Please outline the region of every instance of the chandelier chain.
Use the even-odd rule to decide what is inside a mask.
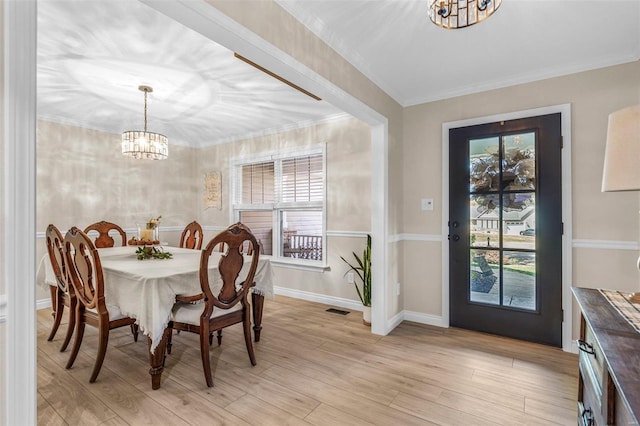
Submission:
[[[147,132],[147,98],[148,92],[146,89],[144,92],[144,132]]]

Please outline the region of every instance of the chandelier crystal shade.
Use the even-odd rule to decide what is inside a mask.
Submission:
[[[137,88],[144,93],[144,130],[126,131],[122,133],[122,154],[137,159],[141,159],[162,160],[168,158],[168,138],[161,134],[147,131],[147,97],[148,93],[153,91],[152,87],[142,85]]]
[[[432,0],[429,9],[429,16],[433,23],[441,27],[448,29],[457,29],[467,27],[483,21],[490,16],[500,7],[502,0]]]

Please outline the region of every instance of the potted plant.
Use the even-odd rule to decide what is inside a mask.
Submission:
[[[359,288],[358,282],[354,281],[354,285],[358,295],[363,305],[363,321],[366,325],[370,325],[371,321],[371,246],[371,236],[367,234],[367,244],[361,259],[354,251],[353,254],[356,264],[351,263],[341,256],[340,257],[350,268],[345,272],[345,276],[352,271],[356,273],[362,284],[362,289]]]

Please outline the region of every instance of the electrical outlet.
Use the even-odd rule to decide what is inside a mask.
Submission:
[[[396,295],[399,296],[400,294],[400,283],[396,283],[395,285]]]
[[[421,210],[426,211],[432,211],[434,207],[433,204],[433,199],[430,199],[424,198],[422,199],[421,200]]]
[[[351,284],[355,283],[355,277],[354,272],[348,272],[346,278],[347,278],[347,282]]]

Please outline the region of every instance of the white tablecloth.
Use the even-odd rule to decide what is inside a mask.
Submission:
[[[135,252],[137,248],[133,246],[98,249],[103,269],[105,286],[105,298],[108,304],[117,306],[123,314],[136,319],[136,323],[144,334],[150,336],[152,341],[151,352],[154,352],[161,339],[169,320],[176,295],[191,295],[200,293],[199,274],[199,266],[201,251],[174,247],[163,247],[174,255],[172,259],[158,259],[138,260]],[[260,256],[255,278],[256,286],[252,291],[273,299],[273,283],[270,256]],[[37,270],[36,282],[45,289],[49,285],[57,285],[48,255],[44,255]],[[217,270],[220,253],[214,252],[210,259],[210,279],[221,288],[221,279]],[[239,278],[244,280],[250,264],[250,256],[245,256],[244,266]]]

